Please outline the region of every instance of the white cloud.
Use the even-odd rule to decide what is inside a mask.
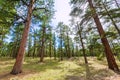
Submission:
[[[55,10],[56,10],[54,18],[56,19],[53,19],[53,23],[51,24],[54,24],[56,26],[58,22],[62,21],[63,22],[68,25],[69,24],[69,20],[70,18],[69,14],[71,10],[69,3],[69,0],[55,0]]]

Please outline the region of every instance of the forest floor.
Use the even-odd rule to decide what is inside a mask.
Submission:
[[[84,64],[84,60],[81,56],[80,58],[72,58],[68,60],[60,61],[47,58],[46,57],[43,63],[38,63],[39,59],[40,58],[34,58],[36,59],[30,58],[25,58],[24,64],[23,67],[23,72],[21,74],[15,75],[11,75],[10,72],[15,61],[16,60],[14,60],[10,58],[0,58],[0,80],[120,80],[120,75],[112,71],[107,68],[107,64],[105,59],[100,61],[98,60],[94,57],[89,57],[88,60],[89,64],[87,65]],[[117,62],[120,68],[120,63],[118,60]]]

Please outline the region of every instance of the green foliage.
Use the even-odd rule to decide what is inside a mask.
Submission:
[[[13,24],[14,19],[14,15],[15,17],[16,15],[15,3],[17,2],[7,0],[3,1],[0,5],[1,9],[0,7],[0,16],[1,14],[0,19],[0,24],[1,22],[0,26],[9,27]]]
[[[97,56],[98,61],[99,60],[103,60],[104,56],[103,57],[103,53],[99,53],[101,54]]]

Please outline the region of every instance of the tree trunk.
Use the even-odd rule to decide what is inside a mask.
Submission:
[[[89,50],[91,58],[92,57],[94,56],[93,48],[94,47],[90,45]]]
[[[49,52],[50,56],[49,54],[50,60],[52,56],[52,50],[51,52],[52,45],[51,38],[50,40],[49,48]]]
[[[75,53],[73,52],[75,52],[74,47],[74,45],[72,45],[73,47],[71,56],[74,57]]]
[[[114,0],[118,8],[120,8],[119,4],[118,4],[117,0]]]
[[[75,56],[78,57],[79,57],[79,55],[78,46],[76,44],[76,49]]]
[[[60,59],[62,62],[63,58],[63,47],[62,49],[63,45],[62,46],[63,42],[63,40],[62,42],[63,38],[62,34],[63,36],[62,31],[60,27],[60,33],[61,37],[60,42]]]
[[[32,14],[33,6],[35,0],[30,0],[29,7],[28,8],[27,19],[25,20],[27,20],[25,24],[24,33],[23,31],[22,39],[20,45],[20,46],[16,60],[16,61],[11,72],[11,74],[18,74],[22,72],[22,67],[24,56],[26,44],[29,31],[30,27],[31,19]]]
[[[118,66],[115,61],[115,59],[109,44],[107,39],[105,35],[105,33],[99,19],[95,9],[92,3],[92,0],[86,0],[90,3],[89,4],[91,11],[93,11],[93,18],[97,26],[98,31],[101,38],[101,40],[104,46],[107,60],[108,64],[108,67],[113,70],[115,71],[119,71]]]
[[[35,57],[36,49],[36,38],[34,36],[34,48],[32,57],[34,58]]]
[[[43,31],[42,40],[41,45],[42,43],[41,48],[39,52],[40,52],[40,62],[43,62],[45,50],[45,38],[46,28],[47,27],[43,26]]]
[[[68,31],[67,33],[67,40],[68,52],[68,58],[71,58],[72,54],[71,55],[70,48],[69,42]]]
[[[115,45],[114,45],[112,41],[109,42],[111,43],[114,55],[116,55]]]
[[[56,60],[56,49],[54,45],[54,60]]]
[[[61,38],[60,45],[61,45],[60,52],[60,59],[62,62],[63,58],[63,54],[62,43],[63,43]]]
[[[56,39],[55,34],[54,32],[54,37],[53,41],[54,45],[54,58],[56,61],[56,41],[55,43]]]
[[[120,31],[114,20],[109,13],[104,3],[102,3],[106,12],[107,12],[107,14],[112,22],[112,23],[116,29],[119,35],[120,35]]]
[[[85,64],[88,64],[87,57],[86,56],[85,49],[83,41],[81,31],[83,30],[80,30],[79,26],[77,26],[78,28],[80,41],[82,46],[83,56],[84,56]]]
[[[31,39],[31,35],[29,35],[28,46],[28,52],[27,56],[30,57],[31,55],[31,46],[32,42]]]

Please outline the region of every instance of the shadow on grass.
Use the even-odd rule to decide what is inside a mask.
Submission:
[[[0,80],[6,80],[3,78],[8,77],[10,76],[10,73],[6,73],[1,75],[0,76]]]
[[[25,76],[25,75],[37,73],[38,71],[38,73],[44,71],[46,71],[48,69],[53,69],[53,70],[57,69],[61,69],[61,67],[59,66],[61,63],[52,59],[51,60],[49,59],[45,59],[43,63],[39,63],[38,61],[40,60],[38,58],[34,59],[30,58],[26,58],[28,59],[25,59],[23,66],[23,72],[21,74],[15,75],[11,75],[9,72],[11,71],[14,64],[14,61],[13,61],[9,63],[8,64],[9,60],[8,59],[4,60],[6,59],[3,60],[4,64],[3,62],[2,65],[0,63],[1,68],[0,69],[3,69],[1,70],[0,71],[0,80],[8,80],[13,77]],[[4,66],[6,67],[1,67]]]
[[[68,75],[66,75],[65,78],[65,80],[104,80],[105,77],[108,77],[112,75],[113,73],[113,72],[107,69],[101,69],[97,70],[92,67],[91,64],[87,65],[86,65],[82,63],[83,64],[79,64],[75,63],[78,65],[79,65],[79,67],[75,69],[68,69],[68,72],[72,74]],[[24,76],[28,74],[32,74],[33,71],[33,73],[36,72],[34,73],[39,72],[37,73],[48,70],[49,69],[54,69],[52,70],[58,69],[56,70],[62,69],[60,70],[64,69],[60,66],[62,63],[58,61],[56,61],[52,59],[51,60],[49,59],[44,59],[46,60],[42,63],[38,63],[39,59],[40,58],[31,59],[33,58],[26,58],[24,62],[23,69],[24,72],[21,74],[20,75],[20,76],[24,74]],[[14,76],[7,73],[5,73],[0,76],[0,80],[9,80],[7,79],[1,79],[5,77],[9,77]],[[12,66],[8,66],[8,67],[2,69],[8,69],[11,70],[12,68]],[[9,63],[12,65],[15,63]],[[26,73],[25,73],[26,71],[30,71]],[[10,61],[6,60],[8,61],[7,64],[9,64],[8,62]],[[5,71],[7,70],[3,70]],[[66,68],[65,69],[66,71]],[[8,70],[7,71],[8,73]]]
[[[65,80],[91,80],[90,75],[91,75],[90,70],[91,69],[93,69],[93,67],[89,67],[89,65],[87,64],[82,64],[80,65],[79,63],[80,68],[75,69],[68,71],[71,73],[73,73],[73,75],[70,75],[66,76]]]
[[[11,70],[15,60],[11,58],[8,58],[4,57],[6,58],[1,58],[0,61],[0,74],[8,72]]]
[[[44,71],[47,69],[60,69],[62,68],[58,66],[62,63],[60,63],[57,61],[51,59],[50,61],[50,59],[46,59],[45,61],[41,63],[39,62],[37,61],[39,60],[28,60],[27,59],[26,64],[23,65],[23,69],[25,70],[29,70],[37,72]]]
[[[79,68],[69,71],[74,74],[70,75],[67,75],[65,79],[66,80],[105,80],[106,77],[109,77],[113,75],[114,73],[114,72],[108,69],[101,69],[97,70],[90,66],[86,64],[83,65],[79,67],[81,67],[83,68]]]

